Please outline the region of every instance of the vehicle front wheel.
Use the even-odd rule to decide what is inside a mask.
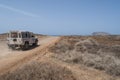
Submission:
[[[37,46],[38,44],[38,40],[36,40],[34,44],[33,42],[33,46]]]

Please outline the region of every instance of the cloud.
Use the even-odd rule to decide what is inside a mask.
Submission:
[[[32,14],[32,13],[21,10],[15,8],[2,4],[0,4],[0,7],[6,9],[7,9],[11,11],[19,13],[27,16],[34,17],[40,17],[38,15]]]

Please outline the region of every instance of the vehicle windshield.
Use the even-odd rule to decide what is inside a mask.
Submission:
[[[12,33],[11,34],[11,38],[18,38],[18,36],[16,32]]]

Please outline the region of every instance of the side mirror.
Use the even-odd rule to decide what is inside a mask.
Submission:
[[[31,36],[34,37],[34,35]]]

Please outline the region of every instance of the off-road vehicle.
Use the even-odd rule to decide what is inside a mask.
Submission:
[[[8,34],[7,41],[8,47],[14,49],[19,48],[23,50],[29,49],[30,46],[36,46],[38,44],[38,40],[32,32],[26,31],[9,31]]]

